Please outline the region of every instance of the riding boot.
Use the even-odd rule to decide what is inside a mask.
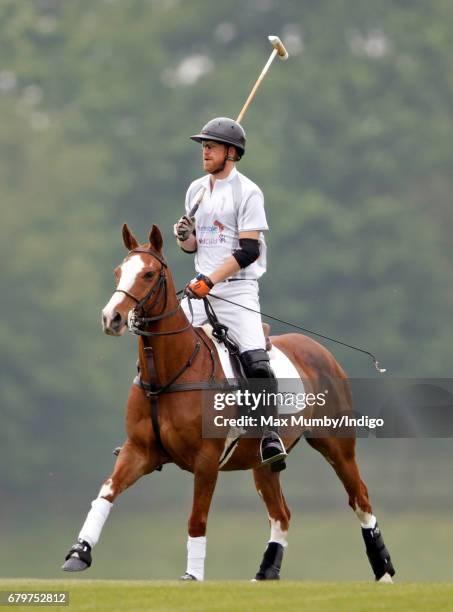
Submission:
[[[260,393],[262,399],[258,408],[259,419],[262,424],[262,436],[260,444],[260,456],[263,464],[272,464],[272,471],[282,471],[286,466],[284,459],[287,455],[284,445],[278,433],[278,427],[275,423],[277,412],[276,404],[273,400],[271,394],[276,394],[278,389],[278,382],[270,366],[268,353],[263,349],[257,349],[241,353],[241,361],[253,392]]]
[[[284,445],[279,435],[278,425],[274,424],[277,417],[277,408],[274,401],[271,405],[262,406],[261,414],[266,417],[266,421],[271,417],[271,424],[264,426],[260,446],[261,459],[263,464],[271,464],[272,471],[280,471],[286,469],[285,459],[287,455]],[[277,383],[275,378],[271,381],[271,385],[276,389]]]

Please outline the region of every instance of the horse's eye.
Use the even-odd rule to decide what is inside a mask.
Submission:
[[[144,278],[148,280],[152,278],[154,273],[150,271],[151,272],[147,272],[144,274]]]

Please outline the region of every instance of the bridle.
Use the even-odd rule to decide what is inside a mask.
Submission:
[[[128,291],[121,289],[115,289],[114,293],[118,292],[122,293],[135,302],[135,307],[129,312],[128,321],[128,327],[131,332],[137,335],[149,337],[156,336],[172,335],[184,332],[192,326],[191,322],[181,329],[163,332],[147,331],[143,328],[150,324],[157,322],[175,315],[181,307],[180,300],[177,307],[167,312],[168,294],[166,272],[168,266],[164,258],[158,253],[154,249],[141,247],[137,247],[129,252],[129,255],[144,253],[153,256],[161,265],[159,272],[159,277],[157,281],[145,295],[143,298],[138,298]],[[162,300],[163,304],[161,312],[153,316],[139,316],[139,310],[146,314],[145,307],[154,296],[154,299],[150,310],[153,310],[158,303]],[[193,313],[189,299],[189,310]]]

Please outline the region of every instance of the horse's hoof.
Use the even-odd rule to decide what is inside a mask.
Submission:
[[[80,559],[75,557],[71,557],[62,565],[61,570],[71,572],[76,572],[86,570],[89,566],[87,563]]]
[[[65,562],[61,569],[64,571],[76,572],[85,570],[92,565],[91,546],[85,540],[79,539],[71,548],[65,558]]]
[[[255,581],[274,580],[280,580],[280,571],[283,557],[284,549],[282,544],[275,542],[269,542],[263,556],[263,559],[258,571],[255,576]]]
[[[280,576],[279,572],[273,569],[268,569],[265,574],[258,572],[255,577],[252,581],[256,581],[275,580],[280,580]]]
[[[390,574],[389,573],[385,573],[377,582],[382,583],[393,584],[393,580]]]
[[[180,577],[180,580],[185,581],[198,581],[198,579],[194,576],[193,575],[186,572],[185,574]]]

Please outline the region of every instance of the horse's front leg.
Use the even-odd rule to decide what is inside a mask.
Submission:
[[[213,449],[207,452],[203,448],[198,454],[194,467],[194,487],[192,511],[188,523],[187,558],[187,570],[180,580],[195,580],[200,581],[204,580],[204,568],[206,553],[206,529],[209,510],[218,475],[218,463],[219,453]]]
[[[81,571],[90,567],[92,561],[91,551],[98,541],[104,525],[107,519],[114,501],[118,495],[137,481],[143,475],[151,472],[158,466],[158,456],[155,452],[156,460],[153,459],[154,454],[137,447],[127,440],[118,456],[113,473],[103,484],[96,499],[92,502],[90,510],[83,525],[76,542],[65,557],[65,562],[61,568],[65,571]]]

